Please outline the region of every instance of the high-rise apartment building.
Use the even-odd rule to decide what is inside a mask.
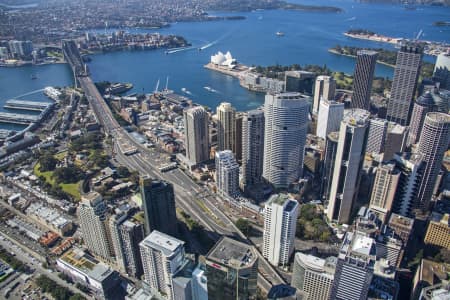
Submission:
[[[185,139],[186,156],[190,163],[194,164],[198,164],[209,159],[209,135],[208,114],[204,108],[200,106],[191,108],[184,111]]]
[[[264,142],[264,110],[251,110],[245,114],[243,118],[242,129],[242,185],[245,192],[248,187],[262,182],[263,166]]]
[[[363,164],[366,147],[369,112],[361,109],[352,109],[344,111],[344,118],[341,124],[339,135],[339,139],[335,162],[334,170],[327,210],[327,217],[340,223],[349,223],[351,212],[359,189],[360,175]]]
[[[139,244],[144,274],[144,282],[149,285],[152,290],[164,295],[167,299],[172,300],[174,299],[174,293],[172,281],[173,276],[181,269],[184,264],[185,258],[184,242],[164,233],[155,230]]]
[[[400,180],[401,174],[400,170],[396,168],[395,163],[385,163],[387,164],[382,164],[377,168],[370,201],[370,208],[378,217],[383,223],[385,223],[392,209],[393,204],[397,190],[398,185]]]
[[[448,148],[450,137],[450,115],[445,113],[431,112],[426,115],[417,150],[418,153],[422,154],[422,158],[425,163],[425,166],[421,183],[417,197],[418,201],[418,208],[423,209],[427,209],[431,200],[438,175],[440,171],[445,152]]]
[[[324,100],[324,99],[320,101],[318,117],[317,122],[317,128],[316,135],[321,138],[326,139],[327,135],[332,132],[339,131],[340,126],[340,122],[342,121],[344,110],[344,103],[340,103],[335,101],[329,100]]]
[[[227,300],[231,299],[242,300],[256,300],[257,292],[258,259],[256,251],[252,246],[239,242],[228,237],[222,237],[209,252],[206,257],[206,269],[205,274],[208,281],[207,285],[208,295],[208,299],[221,300]]]
[[[143,176],[140,180],[140,184],[145,221],[145,234],[150,234],[153,230],[157,230],[166,234],[174,236],[177,234],[177,220],[176,215],[174,190],[172,184],[162,180],[151,179],[149,176]]]
[[[144,231],[143,224],[136,223],[130,220],[129,216],[126,214],[119,214],[110,218],[109,223],[109,231],[110,229],[116,259],[116,263],[120,270],[128,275],[139,279],[142,274],[142,264],[139,249],[139,244],[144,238]]]
[[[236,123],[235,119],[236,111],[234,107],[230,103],[226,102],[222,102],[217,108],[218,132],[218,151],[229,150],[235,152],[236,129],[235,127]]]
[[[436,106],[431,92],[427,91],[427,92],[418,98],[414,104],[413,109],[408,138],[408,145],[416,144],[419,140],[419,139],[425,118],[426,114],[430,112],[436,111]]]
[[[416,91],[417,83],[419,77],[423,51],[422,47],[420,45],[413,43],[404,43],[398,52],[390,96],[387,108],[387,120],[393,122],[400,124],[402,126],[408,126],[411,117],[413,100]]]
[[[264,110],[265,114],[264,158],[263,177],[276,188],[286,188],[301,177],[303,173],[304,148],[305,144],[309,120],[309,103],[308,98],[298,93],[283,93],[279,94],[266,94]]]
[[[297,201],[289,198],[287,194],[275,194],[277,195],[272,195],[265,205],[263,240],[263,255],[271,264],[276,266],[281,265],[286,265],[295,248],[295,234],[299,205]]]
[[[337,262],[337,257],[328,257],[327,259],[323,259],[310,255],[304,254],[298,251],[295,255],[293,269],[291,286],[295,287],[299,293],[303,296],[301,299],[308,300],[318,300],[329,299],[334,279],[334,275]]]
[[[234,157],[233,153],[229,150],[223,150],[225,151],[216,152],[215,165],[216,163],[216,183],[218,192],[222,195],[231,197],[235,197],[239,195],[239,166]]]
[[[319,107],[321,99],[326,100],[330,100],[330,101],[334,100],[335,93],[336,87],[336,82],[332,76],[326,76],[322,75],[317,77],[315,82],[314,93],[314,98],[313,103],[312,112],[317,115],[319,112]]]
[[[379,154],[383,152],[388,128],[388,122],[383,119],[376,118],[374,119],[370,119],[369,124],[368,135],[368,139],[367,143],[366,152],[372,154]]]
[[[358,232],[347,232],[340,250],[331,294],[331,299],[336,300],[363,300],[367,299],[370,284],[372,280],[376,258],[376,250],[375,241],[371,238],[364,235]]]
[[[353,93],[351,103],[352,108],[358,108],[368,110],[370,109],[370,98],[374,74],[378,53],[374,51],[368,50],[359,50],[357,53],[356,64],[354,76],[353,89]]]
[[[90,252],[95,255],[106,261],[111,261],[114,255],[113,245],[109,233],[107,225],[107,220],[108,216],[107,212],[107,208],[100,194],[96,192],[91,192],[82,196],[81,202],[78,208],[78,217],[84,243]]]

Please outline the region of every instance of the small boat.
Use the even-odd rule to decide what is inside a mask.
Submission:
[[[36,80],[38,78],[36,74],[32,74],[31,77],[32,80]]]
[[[275,33],[277,34],[276,35],[280,37],[285,35],[283,32],[279,31]]]

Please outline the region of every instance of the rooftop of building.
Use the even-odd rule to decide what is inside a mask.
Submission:
[[[406,127],[401,125],[394,122],[388,122],[388,133],[395,134],[402,134],[406,131]]]
[[[357,109],[348,109],[344,110],[344,112],[343,121],[350,125],[355,126],[364,126],[366,125],[369,118],[370,114],[367,110],[359,109],[355,108]]]
[[[450,123],[450,115],[446,113],[436,112],[429,112],[431,113],[427,113],[426,118],[433,120],[434,122],[445,123]]]
[[[435,104],[434,99],[430,91],[426,91],[423,95],[419,97],[416,101],[418,104],[426,106],[434,106]]]
[[[437,212],[433,212],[430,217],[430,221],[433,222],[438,223],[444,225],[450,226],[449,219],[450,219],[450,215],[448,213],[444,214],[439,213]]]
[[[419,153],[404,152],[402,153],[396,153],[394,157],[394,158],[397,157],[397,160],[404,160],[412,162],[414,164],[419,164],[422,160],[422,155]]]
[[[395,280],[396,276],[396,272],[394,267],[390,266],[389,261],[385,259],[380,259],[375,262],[374,269],[374,274],[383,278]]]
[[[317,272],[326,272],[328,271],[332,276],[334,272],[330,272],[330,271],[336,269],[337,259],[336,257],[328,257],[327,259],[323,259],[315,256],[306,254],[300,252],[296,252],[295,256],[296,261],[297,259],[303,262],[308,268]]]
[[[356,232],[347,232],[345,236],[340,251],[339,256],[342,260],[347,256],[349,256],[367,261],[374,260],[375,258],[375,243],[374,239],[367,236],[363,233],[355,231]]]
[[[297,201],[292,199],[286,194],[275,194],[274,196],[273,194],[267,202],[268,205],[273,204],[284,206],[286,211],[288,212],[293,210],[298,204],[298,202]]]
[[[62,255],[59,259],[64,262],[68,264],[74,268],[84,273],[95,280],[100,282],[110,276],[114,271],[108,266],[98,261],[83,250],[78,248],[75,248]]]
[[[226,266],[229,266],[233,268],[244,268],[254,264],[257,259],[256,253],[253,247],[249,245],[235,240],[228,237],[223,237],[209,252],[207,255],[207,260],[210,260]]]
[[[371,55],[369,56],[377,55],[378,53],[377,51],[369,50],[362,49],[364,50],[359,50],[357,51],[357,55]]]
[[[390,225],[406,227],[412,230],[414,223],[414,219],[406,217],[393,213],[392,212],[390,219],[389,218],[389,223]]]
[[[102,199],[101,194],[97,193],[99,192],[91,191],[93,192],[90,192],[81,196],[82,200],[90,203],[94,203]]]
[[[426,282],[431,285],[439,283],[444,280],[448,280],[448,277],[450,273],[450,265],[429,260],[425,259],[422,259],[421,263],[417,271],[419,274],[419,280]]]
[[[151,248],[162,252],[166,256],[170,256],[181,247],[184,247],[185,242],[163,233],[156,230],[153,230],[139,245],[144,245]]]

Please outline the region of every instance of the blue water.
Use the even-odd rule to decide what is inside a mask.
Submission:
[[[348,0],[315,0],[295,1],[299,3],[333,5],[344,9],[344,13],[316,13],[296,11],[260,11],[244,13],[232,13],[232,15],[244,15],[248,19],[240,21],[230,21],[178,23],[160,30],[129,30],[136,32],[159,32],[163,34],[175,34],[184,36],[196,48],[214,42],[213,46],[202,51],[195,49],[167,55],[162,50],[142,52],[121,52],[93,55],[89,65],[94,81],[103,80],[129,82],[134,84],[133,92],[152,92],[160,78],[160,88],[165,87],[166,77],[169,76],[169,88],[180,94],[183,87],[192,92],[191,98],[196,102],[215,108],[222,101],[229,101],[240,110],[251,109],[263,104],[263,95],[250,92],[240,87],[237,79],[204,69],[203,65],[209,62],[210,56],[220,51],[231,51],[232,55],[242,63],[249,65],[298,64],[312,64],[325,65],[334,70],[352,73],[354,68],[354,59],[328,53],[327,49],[338,44],[355,46],[393,49],[391,45],[347,38],[342,33],[351,28],[361,28],[396,37],[414,37],[422,28],[423,34],[422,39],[450,42],[450,27],[433,27],[432,23],[439,20],[450,21],[450,8],[426,6],[418,6],[417,11],[406,10],[400,5],[374,4],[363,4]],[[28,67],[17,69],[0,69],[0,105],[6,99],[50,85],[70,85],[72,80],[67,66],[53,65],[54,66]],[[386,66],[377,65],[376,76],[391,77],[394,70]],[[30,80],[31,72],[37,72],[39,79],[34,81]],[[219,93],[211,93],[204,89],[205,85],[215,89]],[[279,37],[274,34],[278,31],[284,31],[285,37]],[[433,57],[425,57],[426,61],[435,62]]]

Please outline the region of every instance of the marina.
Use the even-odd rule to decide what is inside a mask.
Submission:
[[[41,111],[45,110],[48,106],[52,105],[52,103],[46,102],[29,101],[25,100],[21,100],[11,99],[12,100],[7,100],[5,106],[4,104],[4,108],[11,109],[19,110],[34,111]]]

